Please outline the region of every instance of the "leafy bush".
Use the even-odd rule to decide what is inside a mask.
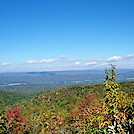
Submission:
[[[132,97],[130,97],[124,92],[120,90],[119,85],[115,80],[115,66],[111,65],[112,66],[111,70],[108,71],[107,69],[105,72],[106,76],[105,81],[105,85],[106,93],[105,97],[102,102],[103,102],[103,120],[101,125],[103,125],[100,127],[108,127],[107,130],[110,133],[119,133],[121,134],[132,133],[133,129],[134,121],[134,101]]]
[[[18,134],[24,132],[24,133],[28,133],[29,129],[30,130],[29,126],[26,125],[26,121],[22,115],[20,114],[19,113],[20,110],[18,106],[13,106],[12,108],[6,111],[3,111],[0,115],[0,133],[4,134],[9,133],[17,134],[18,132]]]

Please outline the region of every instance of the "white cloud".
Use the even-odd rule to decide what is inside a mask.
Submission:
[[[91,61],[86,63],[85,62],[85,66],[90,66],[95,65],[99,62],[95,61]]]
[[[75,66],[80,66],[81,63],[77,61],[76,63],[75,61]]]
[[[41,60],[29,60],[25,63],[30,64],[34,64],[47,63],[51,63],[56,61],[56,59],[43,59]]]
[[[109,58],[108,57],[107,61],[110,62],[118,61],[122,59],[122,57],[120,56],[113,56]]]
[[[29,60],[25,63],[30,64],[37,64],[39,62],[36,60]]]
[[[102,62],[97,66],[101,66],[99,67],[104,66],[111,65],[107,62]]]
[[[64,59],[68,57],[66,55],[62,55],[61,58]]]
[[[134,54],[130,54],[126,56],[126,59],[130,59],[134,58]]]
[[[44,60],[40,60],[39,63],[51,63],[56,61],[56,59],[42,59]]]
[[[10,63],[4,62],[0,64],[1,67],[5,67],[10,65]]]

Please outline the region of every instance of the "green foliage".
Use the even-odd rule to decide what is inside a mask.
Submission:
[[[0,134],[5,133],[7,133],[7,128],[5,124],[5,120],[7,116],[4,111],[2,113],[1,111],[0,118]]]
[[[8,111],[6,107],[4,112],[1,109],[0,116],[0,133],[10,133],[16,134],[14,133],[45,134],[90,134],[132,134],[133,129],[134,125],[134,102],[133,98],[134,92],[134,82],[129,82],[117,83],[115,79],[115,66],[111,65],[111,70],[105,70],[106,79],[104,80],[105,84],[89,85],[74,86],[66,87],[54,91],[42,92],[33,96],[33,97],[28,100],[20,97],[17,101],[19,106],[12,106],[14,101],[10,101],[13,103],[7,103]],[[5,96],[3,99],[1,97],[1,107],[5,104],[4,100],[7,94],[7,100],[12,98],[8,92],[4,92]]]
[[[79,133],[91,133],[95,134],[106,133],[124,134],[128,133],[131,134],[133,130],[134,120],[134,104],[133,97],[120,89],[120,85],[115,81],[115,66],[111,65],[111,69],[109,70],[105,70],[106,77],[104,81],[105,81],[104,90],[105,88],[105,94],[103,99],[98,100],[94,99],[96,98],[95,94],[89,95],[91,94],[86,95],[79,105],[77,104],[76,103],[77,109],[78,110],[73,110],[69,111],[68,121],[68,125],[70,122],[70,126],[79,130]],[[95,96],[92,99],[91,96]],[[101,103],[99,105],[99,102],[103,102]]]
[[[108,71],[107,69],[105,72],[106,76],[105,81],[105,88],[106,90],[105,97],[103,100],[103,120],[101,126],[104,127],[108,127],[107,131],[110,133],[119,133],[123,134],[127,133],[131,133],[131,132],[133,128],[132,128],[134,124],[134,103],[133,99],[124,92],[120,90],[119,85],[115,80],[115,67],[111,65],[112,69]]]
[[[17,134],[24,133],[28,133],[30,129],[29,130],[29,126],[27,126],[25,118],[20,114],[19,113],[20,110],[18,106],[13,106],[12,108],[6,111],[3,111],[0,115],[0,134],[9,134],[7,133],[11,134],[9,133],[13,134],[12,133],[14,134],[19,133]]]

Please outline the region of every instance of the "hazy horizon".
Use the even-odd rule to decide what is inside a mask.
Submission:
[[[11,70],[9,71],[1,71],[0,73],[6,73],[4,74],[9,73],[35,73],[33,72],[37,73],[50,72],[50,73],[53,72],[70,72],[75,71],[73,72],[77,71],[75,72],[82,71],[103,71],[103,73],[106,69],[110,69],[111,68],[110,64],[109,66],[102,68],[97,68],[83,69],[79,69],[65,70],[26,70],[24,71],[20,70],[14,71],[16,70],[12,71]],[[132,68],[116,68],[116,72],[117,71],[123,70],[122,71],[124,70],[125,71],[134,71],[134,69]]]

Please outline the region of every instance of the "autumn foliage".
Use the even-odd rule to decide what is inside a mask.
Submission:
[[[49,92],[44,94],[44,93],[35,98],[31,98],[28,102],[22,102],[21,104],[15,105],[9,109],[0,113],[0,134],[7,134],[9,133],[14,134],[45,134],[134,134],[134,107],[133,92],[133,88],[134,82],[128,83],[124,83],[120,84],[116,82],[115,66],[111,65],[111,70],[105,70],[105,75],[104,84],[100,85],[101,84],[95,85],[87,85],[66,87],[58,90]]]
[[[25,117],[20,114],[19,115],[20,110],[18,106],[14,105],[16,106],[14,106],[10,109],[5,112],[2,112],[0,118],[0,133],[6,134],[7,133],[19,134],[23,132],[26,132],[30,130],[30,127],[25,123],[27,123]]]

